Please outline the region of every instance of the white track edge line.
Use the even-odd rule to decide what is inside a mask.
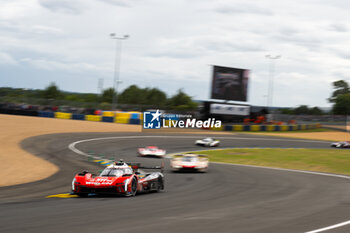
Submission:
[[[74,145],[85,142],[101,140],[121,139],[150,138],[165,138],[163,137],[170,138],[198,138],[195,136],[119,136],[115,137],[107,137],[87,139],[74,142],[69,144],[68,148],[74,152],[81,155],[85,156],[89,156],[88,154],[77,149]],[[289,169],[279,168],[267,167],[252,165],[236,164],[217,162],[212,162],[210,163],[219,164],[237,166],[268,169],[283,171],[294,172],[308,174],[325,176],[334,177],[345,179],[350,179],[349,176],[333,174],[317,172]],[[257,140],[286,141],[313,142],[322,143],[322,141],[303,140],[283,139],[277,139],[255,138],[245,138],[223,137],[216,137],[214,138],[227,139],[253,140]],[[316,233],[325,231],[341,227],[350,224],[350,220],[344,222],[333,225],[318,229],[306,232],[304,233]],[[203,149],[198,151],[204,151]],[[327,141],[323,143],[328,143]],[[179,153],[184,153],[183,151]]]
[[[304,233],[316,233],[325,231],[337,228],[350,224],[350,220],[348,221],[347,221],[333,225],[326,227],[310,231]]]

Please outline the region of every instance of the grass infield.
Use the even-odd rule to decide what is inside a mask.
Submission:
[[[223,149],[207,151],[202,151],[197,153],[208,155],[211,162],[220,162],[238,164],[253,165],[269,167],[282,168],[313,171],[330,173],[345,174],[350,175],[350,150],[346,149],[335,149],[329,148],[331,149]]]

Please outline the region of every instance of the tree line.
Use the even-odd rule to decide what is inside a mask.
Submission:
[[[100,107],[107,110],[111,105],[114,95],[118,104],[153,106],[158,108],[173,109],[173,110],[186,111],[195,110],[197,107],[197,103],[192,100],[192,97],[184,93],[182,89],[178,90],[176,94],[169,97],[162,91],[157,88],[141,88],[136,85],[132,85],[130,86],[120,93],[116,94],[113,88],[105,89],[102,94],[69,92],[61,91],[55,83],[52,83],[43,90],[35,89],[10,88],[8,87],[0,88],[0,100],[4,101],[20,103],[24,100],[28,100],[28,104],[34,104],[29,102],[32,99],[44,99],[52,102],[55,101],[81,103],[81,106],[85,106],[89,103],[94,104],[99,104]]]
[[[299,107],[295,108],[285,108],[280,110],[282,114],[297,115],[321,115],[326,114],[318,107],[310,107],[306,105],[300,105]]]
[[[133,84],[120,93],[116,94],[113,88],[105,89],[102,94],[69,92],[61,91],[55,83],[52,83],[43,90],[35,89],[12,88],[6,87],[0,88],[0,102],[6,102],[23,103],[26,99],[28,104],[34,104],[32,100],[35,99],[43,99],[48,100],[43,103],[49,103],[54,100],[59,101],[74,102],[81,106],[90,106],[98,104],[100,108],[107,110],[110,108],[113,100],[113,95],[115,95],[118,104],[153,106],[158,108],[171,109],[181,111],[195,110],[197,107],[197,103],[193,101],[191,97],[185,93],[181,89],[174,95],[169,97],[162,91],[157,88],[141,88]],[[328,101],[333,104],[332,109],[332,113],[338,115],[350,115],[350,84],[343,80],[339,80],[332,83],[333,89],[334,89],[331,96]],[[296,108],[288,108],[280,109],[281,113],[297,115],[320,115],[325,114],[319,107],[309,107],[306,105],[302,105]]]
[[[333,103],[333,107],[332,110],[334,114],[346,115],[350,115],[350,90],[349,85],[346,81],[342,80],[339,80],[332,83],[334,91],[333,92],[330,98],[327,98],[329,102]]]
[[[332,82],[333,91],[331,97],[327,99],[329,102],[333,104],[332,109],[332,114],[339,115],[350,115],[350,88],[349,83],[343,80],[340,80]],[[281,109],[281,113],[287,114],[300,115],[321,115],[325,114],[320,108],[316,107],[309,107],[306,105],[300,105],[299,107],[295,108],[289,108]]]

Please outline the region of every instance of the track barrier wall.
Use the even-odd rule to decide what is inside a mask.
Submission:
[[[110,112],[106,111],[101,113],[101,115],[86,115],[80,114],[59,112],[39,111],[18,110],[0,109],[0,114],[9,114],[18,115],[37,116],[42,117],[63,119],[82,120],[101,122],[115,123],[128,124],[138,125],[142,124],[143,120],[143,114],[140,112]],[[305,124],[283,125],[246,125],[240,124],[228,125],[224,125],[219,128],[211,128],[206,130],[225,131],[233,131],[237,132],[242,131],[254,132],[275,131],[292,131],[313,129],[320,128],[322,124],[316,123],[311,124]]]
[[[314,124],[302,124],[296,125],[298,124],[292,125],[226,125],[220,128],[216,129],[211,129],[209,130],[229,131],[247,131],[254,132],[275,131],[290,131],[303,130],[316,129],[321,127],[321,124],[317,123],[312,123]]]
[[[36,115],[40,117],[45,117],[63,119],[82,120],[98,122],[120,123],[125,124],[129,124],[140,125],[142,122],[142,113],[138,112],[116,112],[118,113],[110,112],[102,112],[101,115],[87,115],[70,113],[58,112],[51,112],[41,111],[36,114]]]

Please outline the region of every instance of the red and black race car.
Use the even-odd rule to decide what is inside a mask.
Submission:
[[[96,176],[86,171],[76,174],[72,182],[72,192],[77,195],[83,197],[87,196],[90,194],[117,194],[125,196],[135,196],[136,193],[143,192],[159,191],[164,189],[164,175],[160,172],[154,172],[146,173],[138,169],[163,169],[163,166],[147,167],[142,167],[137,163],[134,164],[130,163],[128,164],[122,161],[119,161],[105,168],[100,175]]]

